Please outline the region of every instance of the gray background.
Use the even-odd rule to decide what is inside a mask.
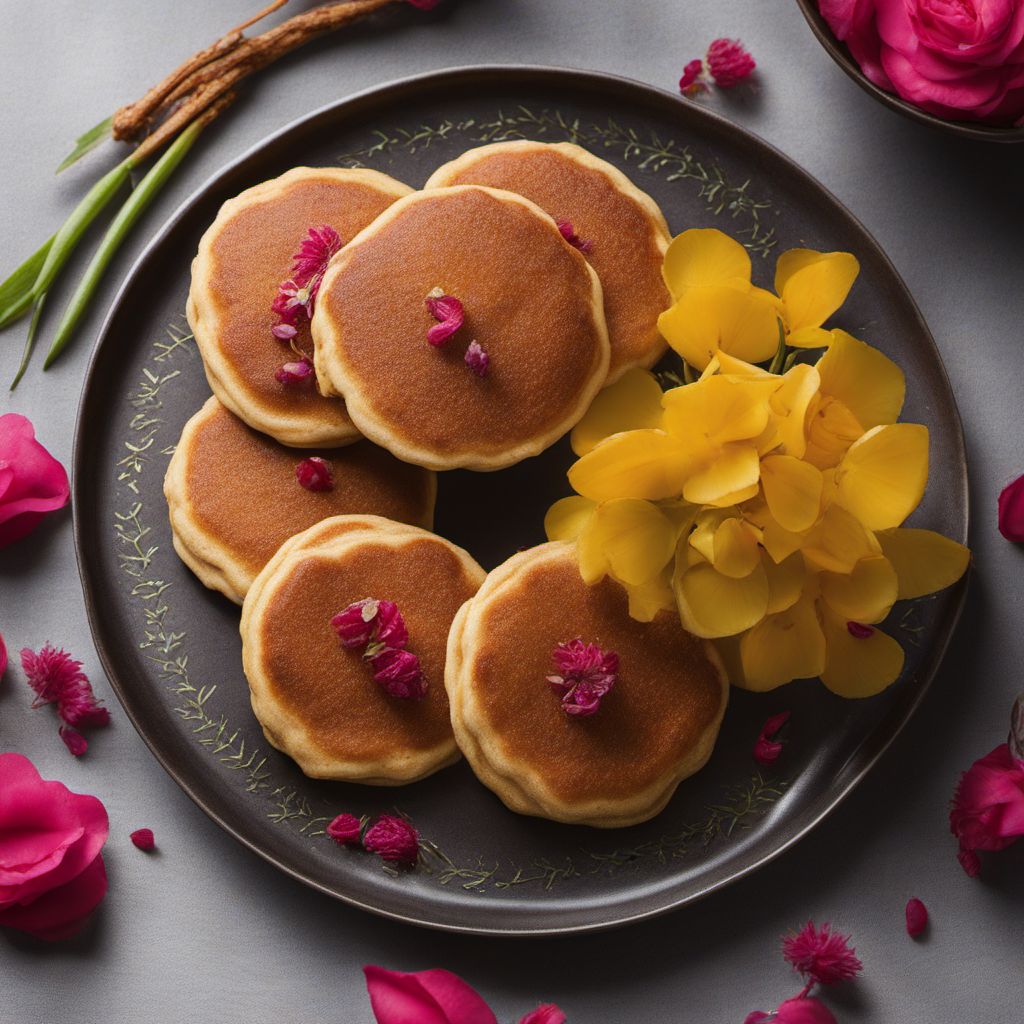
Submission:
[[[113,708],[114,726],[92,736],[89,756],[75,762],[60,745],[51,711],[32,713],[19,669],[0,682],[0,748],[27,753],[45,774],[102,797],[110,812],[109,896],[86,935],[52,949],[8,934],[0,937],[0,1023],[132,1021],[370,1022],[360,970],[364,962],[411,970],[443,965],[462,974],[490,998],[501,1020],[515,1019],[542,998],[559,1001],[574,1024],[740,1022],[753,1007],[770,1008],[800,987],[778,954],[779,935],[809,918],[833,921],[853,935],[866,967],[862,980],[828,996],[842,1022],[1019,1021],[1023,997],[1024,844],[987,860],[982,881],[962,875],[945,817],[958,772],[1003,739],[1010,702],[1021,684],[1024,552],[999,538],[994,505],[1001,485],[1024,469],[1020,179],[1024,149],[962,141],[906,121],[861,93],[820,49],[793,3],[782,0],[451,0],[431,17],[404,10],[311,46],[249,81],[239,102],[200,142],[118,259],[74,350],[43,378],[36,363],[14,397],[0,391],[0,410],[26,413],[51,451],[68,463],[80,381],[100,317],[132,259],[166,216],[214,171],[270,132],[326,102],[406,74],[459,64],[515,60],[601,69],[673,89],[683,64],[719,35],[740,36],[760,63],[758,95],[717,95],[704,102],[761,135],[808,168],[867,224],[907,280],[937,338],[963,414],[970,456],[975,566],[968,606],[942,671],[921,711],[863,785],[809,838],[754,876],[688,909],[631,929],[566,940],[488,940],[441,935],[388,922],[334,903],[277,873],[214,826],[159,768],[112,698],[91,645],[75,567],[70,515],[56,515],[25,544],[0,552],[0,629],[14,650],[52,640],[76,652]],[[27,6],[4,0],[0,60],[3,273],[32,251],[66,215],[89,181],[114,158],[110,149],[55,180],[52,171],[77,135],[260,6],[258,0],[109,0],[102,4],[52,0]],[[934,923],[926,940],[914,944],[903,932],[903,905],[914,894],[927,902]],[[0,383],[12,377],[23,337],[23,326],[0,337]],[[147,858],[130,847],[127,833],[143,824],[155,829],[161,853]]]

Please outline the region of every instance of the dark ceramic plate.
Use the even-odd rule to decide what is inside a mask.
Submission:
[[[540,934],[594,929],[643,918],[696,899],[767,862],[819,822],[870,768],[919,703],[943,655],[963,599],[962,587],[895,610],[890,626],[908,650],[906,675],[883,695],[863,702],[844,702],[810,680],[769,695],[734,692],[716,751],[706,769],[684,784],[662,815],[646,825],[608,833],[512,815],[460,764],[401,791],[312,781],[266,744],[251,711],[241,666],[237,608],[199,584],[173,553],[161,485],[170,452],[184,423],[209,395],[200,360],[182,320],[192,254],[223,199],[295,165],[367,164],[417,186],[442,162],[483,141],[519,138],[576,141],[618,165],[660,203],[674,232],[692,226],[720,226],[750,246],[759,283],[769,284],[776,254],[792,245],[851,250],[862,260],[862,274],[838,322],[897,358],[910,382],[905,418],[930,425],[933,477],[915,521],[964,541],[968,522],[964,447],[957,409],[938,353],[917,308],[890,262],[859,223],[814,180],[770,146],[693,104],[622,78],[565,70],[489,66],[441,72],[392,84],[324,108],[267,140],[231,165],[186,202],[143,253],[114,302],[92,361],[79,413],[75,458],[76,537],[89,617],[102,662],[127,713],[164,767],[205,811],[236,838],[284,871],[332,896],[389,916],[446,929],[486,933]],[[501,474],[442,474],[436,528],[492,567],[520,547],[541,541],[544,509],[565,492],[570,453],[564,444]],[[396,807],[412,819],[426,840],[423,866],[412,872],[389,873],[377,858],[340,848],[322,834],[326,822],[341,810],[372,813]],[[750,751],[765,716],[784,708],[793,710],[794,728],[777,770],[759,774]]]
[[[911,119],[962,137],[995,142],[1024,142],[1024,127],[1003,127],[976,122],[950,120],[925,111],[895,94],[882,89],[865,75],[845,44],[838,40],[821,14],[818,0],[796,0],[805,18],[819,42],[843,71],[875,99]]]

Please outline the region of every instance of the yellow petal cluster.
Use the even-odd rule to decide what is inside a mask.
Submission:
[[[887,356],[844,331],[822,326],[843,302],[858,272],[851,254],[792,250],[778,258],[774,295],[751,284],[751,262],[744,247],[720,231],[697,229],[676,237],[665,256],[664,274],[675,303],[660,319],[662,332],[700,379],[664,392],[650,372],[634,368],[599,395],[571,438],[577,458],[568,475],[576,494],[553,504],[544,522],[549,538],[576,541],[582,577],[591,584],[609,575],[626,588],[633,617],[647,622],[663,609],[675,607],[686,630],[717,642],[737,686],[766,691],[798,678],[819,676],[830,690],[845,697],[866,697],[895,682],[905,661],[901,644],[877,628],[897,600],[927,595],[960,579],[970,559],[967,548],[934,532],[901,526],[923,497],[928,477],[928,432],[925,426],[897,422],[905,396],[905,376]],[[817,362],[793,362],[794,349],[825,348]],[[772,360],[772,372],[755,364]]]

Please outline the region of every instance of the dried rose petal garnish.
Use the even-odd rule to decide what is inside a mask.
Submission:
[[[147,852],[152,851],[155,847],[155,839],[153,831],[148,828],[141,828],[132,832],[129,837],[134,846],[140,850]]]
[[[1001,492],[998,499],[998,527],[1002,535],[1008,540],[1019,543],[1024,543],[1024,474],[1007,485]]]
[[[374,680],[378,682],[389,696],[404,699],[421,700],[426,696],[428,685],[423,675],[418,657],[409,651],[391,648],[386,648],[369,659],[374,669]]]
[[[304,282],[315,282],[314,299],[321,279],[332,257],[341,249],[343,242],[337,231],[328,224],[309,228],[307,234],[293,258],[292,275],[296,280]]]
[[[905,912],[906,931],[912,937],[917,937],[924,931],[928,923],[928,912],[923,902],[917,898],[911,898],[906,905]]]
[[[557,225],[558,229],[565,241],[579,250],[584,253],[588,253],[592,251],[594,241],[581,239],[576,233],[572,223],[567,220],[558,220]]]
[[[430,315],[439,322],[429,328],[426,335],[428,343],[435,347],[443,346],[463,325],[465,317],[463,304],[458,298],[445,294],[440,287],[433,289],[424,300]]]
[[[708,87],[701,79],[704,68],[703,61],[698,58],[687,63],[679,80],[679,91],[685,95],[693,96],[700,92],[706,91]]]
[[[385,861],[410,865],[415,864],[419,854],[419,833],[406,819],[393,815],[384,814],[380,816],[366,831],[363,837],[363,845],[366,850],[377,854]]]
[[[351,813],[342,813],[335,817],[327,826],[325,830],[328,836],[341,845],[361,843],[362,821]]]
[[[852,620],[847,622],[847,629],[850,635],[857,639],[867,639],[871,637],[875,631],[873,627]]]
[[[280,383],[286,385],[305,385],[314,379],[314,368],[312,362],[307,358],[301,360],[288,362],[284,364],[275,371],[275,379]]]
[[[833,931],[829,922],[819,928],[810,920],[800,931],[784,938],[782,948],[785,959],[810,983],[829,985],[852,979],[863,970],[863,965],[849,944],[849,937]]]
[[[482,378],[486,376],[489,370],[490,362],[490,358],[488,354],[476,340],[472,340],[468,346],[464,356],[464,361],[467,367],[477,376]]]
[[[331,259],[342,247],[343,241],[335,230],[328,225],[309,228],[293,258],[292,276],[280,284],[271,307],[272,311],[278,315],[280,323],[271,328],[272,334],[281,341],[291,341],[297,334],[299,324],[311,320],[315,309],[315,302],[324,274]]]
[[[733,88],[748,77],[756,69],[756,62],[740,41],[726,38],[715,39],[710,45],[705,58],[708,70],[717,85],[722,88]]]
[[[80,757],[86,753],[88,748],[88,744],[85,738],[78,730],[66,725],[60,725],[58,732],[59,736],[71,754],[76,757]]]
[[[331,623],[343,645],[350,648],[363,648],[362,657],[369,661],[374,671],[374,678],[391,697],[419,700],[426,695],[428,684],[422,672],[418,656],[404,649],[408,641],[408,632],[400,611],[394,602],[368,598],[351,604],[332,618]]]
[[[791,711],[784,711],[768,718],[764,724],[754,746],[753,753],[754,759],[761,765],[766,767],[775,763],[782,751],[784,745],[775,738],[790,717]]]
[[[598,711],[602,699],[614,686],[619,665],[619,658],[616,652],[604,652],[598,645],[585,643],[579,637],[566,643],[560,643],[552,652],[551,656],[559,674],[547,676],[547,680],[553,691],[560,696],[563,710],[573,717],[586,717]]]
[[[315,492],[326,492],[334,489],[334,479],[330,464],[323,458],[316,456],[311,456],[300,461],[295,468],[295,475],[300,485],[307,490]]]

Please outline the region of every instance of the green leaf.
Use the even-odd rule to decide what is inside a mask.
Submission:
[[[0,286],[0,330],[16,320],[28,310],[32,303],[32,288],[56,236],[52,236],[43,245],[8,277]]]
[[[182,132],[147,173],[126,200],[110,225],[65,310],[44,363],[44,370],[49,368],[65,348],[94,295],[109,264],[134,224],[158,193],[195,141],[204,126],[195,122]]]
[[[35,300],[33,307],[33,313],[22,356],[16,375],[10,386],[10,391],[14,391],[26,371],[33,348],[43,306],[47,295],[44,293]]]
[[[86,132],[77,139],[73,149],[57,168],[56,173],[58,174],[87,154],[105,139],[111,137],[113,116],[110,116]]]
[[[785,328],[780,318],[778,321],[779,343],[776,353],[771,362],[767,372],[778,375],[782,372],[787,350]]]

